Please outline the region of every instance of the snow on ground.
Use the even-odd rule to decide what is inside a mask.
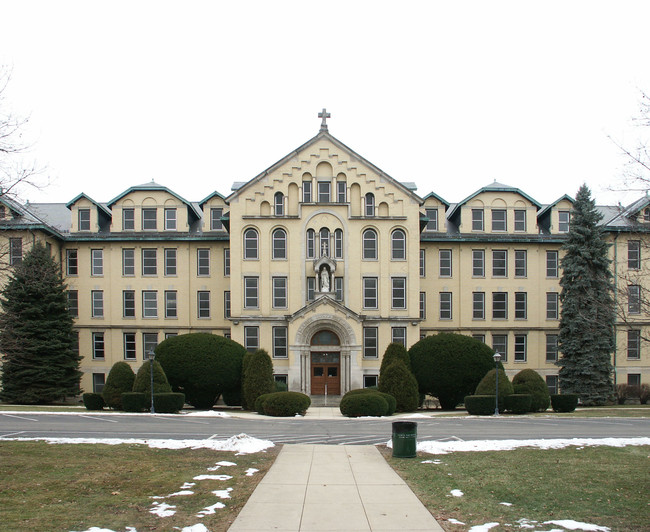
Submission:
[[[461,521],[457,520],[453,518],[448,518],[447,521],[452,524],[465,525],[465,523]]]
[[[254,468],[250,468],[246,470],[245,475],[246,476],[253,476],[254,474],[260,470]]]
[[[449,493],[455,497],[461,497],[465,494],[460,490],[456,489],[449,491],[451,492]]]
[[[468,532],[487,532],[488,530],[497,526],[501,523],[495,522],[491,522],[481,525],[476,525],[471,527]]]
[[[201,524],[197,524],[189,527],[185,527],[180,531],[183,532],[209,532],[209,531],[205,525]]]
[[[610,528],[587,523],[579,522],[572,520],[553,520],[549,521],[545,521],[544,524],[550,524],[557,525],[569,530],[580,530],[584,531],[605,532],[609,532]]]
[[[507,506],[512,506],[512,503],[506,502],[501,502],[498,504],[502,505]]]
[[[218,490],[212,491],[212,494],[222,499],[232,498],[230,496],[230,492],[233,491],[233,488],[229,487],[227,489],[223,490]]]
[[[206,507],[202,510],[197,513],[197,517],[203,517],[207,515],[215,514],[215,509],[220,509],[225,507],[225,504],[221,503],[222,502],[218,502],[213,505]]]
[[[217,417],[228,418],[233,417],[229,414],[221,411],[207,410],[209,411],[193,411],[184,413],[181,415],[192,417]]]
[[[168,517],[173,515],[177,512],[175,511],[176,506],[163,503],[154,502],[152,504],[153,508],[149,510],[151,513],[156,515],[160,517]]]
[[[226,475],[215,475],[203,474],[205,475],[200,475],[193,477],[193,480],[218,480],[223,481],[228,480],[232,478],[232,476]]]
[[[227,467],[236,466],[237,464],[233,462],[227,461],[221,461],[214,464],[217,466],[222,466]]]

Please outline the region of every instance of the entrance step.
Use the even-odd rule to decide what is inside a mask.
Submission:
[[[311,406],[316,407],[338,407],[340,403],[341,399],[341,395],[310,395],[311,402]]]

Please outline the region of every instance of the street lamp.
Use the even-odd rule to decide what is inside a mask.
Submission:
[[[499,386],[498,382],[499,372],[499,363],[501,359],[501,356],[497,351],[493,356],[495,363],[496,380],[495,409],[494,416],[499,416],[498,398],[499,392]]]
[[[154,403],[154,379],[153,364],[155,355],[153,347],[148,351],[148,357],[150,364],[150,374],[151,408],[151,414],[155,414]]]

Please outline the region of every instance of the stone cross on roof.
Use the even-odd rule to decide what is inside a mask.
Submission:
[[[327,118],[328,118],[332,117],[330,113],[326,112],[326,108],[323,108],[322,112],[319,112],[318,115],[319,118],[322,118],[321,128],[321,131],[328,130],[328,127],[326,122]]]

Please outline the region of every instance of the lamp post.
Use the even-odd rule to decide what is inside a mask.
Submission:
[[[496,386],[495,401],[495,409],[494,416],[499,416],[499,409],[498,405],[499,393],[499,386],[498,382],[499,372],[499,363],[501,359],[501,356],[497,351],[493,356],[495,363]]]
[[[154,403],[154,378],[153,365],[155,354],[153,348],[151,348],[148,353],[148,357],[150,364],[150,380],[151,402],[151,408],[150,410],[151,414],[155,414]]]

